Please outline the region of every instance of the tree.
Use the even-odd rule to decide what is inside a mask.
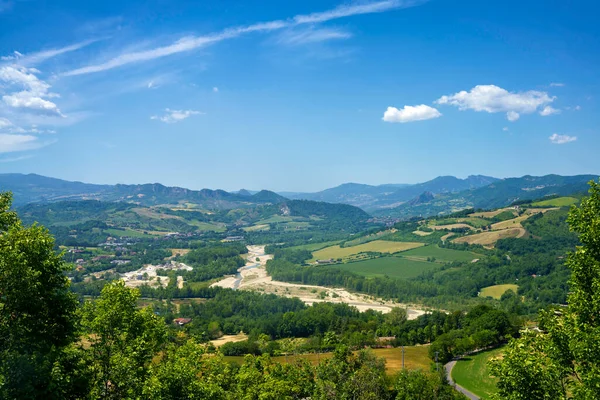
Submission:
[[[150,362],[166,339],[166,327],[163,320],[156,316],[150,308],[138,309],[137,304],[139,293],[136,289],[126,288],[123,281],[118,281],[106,285],[102,290],[100,298],[94,302],[89,301],[84,305],[82,323],[86,331],[86,339],[90,344],[93,376],[91,394],[93,398],[111,399],[116,398],[140,398],[145,380],[147,376]]]
[[[61,364],[61,356],[64,349],[75,340],[76,322],[75,314],[77,303],[75,296],[69,291],[69,282],[64,273],[70,268],[62,260],[62,255],[55,253],[53,239],[46,229],[38,226],[24,227],[14,212],[9,212],[12,196],[6,193],[0,193],[0,398],[68,398],[68,382],[59,383],[56,379],[60,380],[59,372],[67,367]]]
[[[559,398],[596,399],[600,398],[600,204],[600,184],[590,181],[589,197],[582,199],[580,207],[573,207],[569,214],[568,221],[572,230],[578,233],[582,245],[577,247],[575,252],[568,255],[566,265],[571,270],[570,289],[567,307],[540,312],[540,332],[526,331],[520,339],[514,340],[508,346],[503,359],[492,362],[492,373],[499,377],[499,398],[508,399],[554,399]]]

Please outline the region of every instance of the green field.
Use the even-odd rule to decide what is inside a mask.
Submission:
[[[339,241],[331,241],[327,242],[312,243],[301,245],[295,246],[288,248],[291,250],[301,250],[316,251],[324,248],[327,247],[335,245],[339,243]]]
[[[266,224],[261,224],[259,225],[255,225],[247,227],[244,227],[243,230],[247,232],[260,231],[270,230],[270,225]]]
[[[559,197],[553,199],[545,200],[532,203],[532,206],[539,207],[562,207],[569,206],[575,204],[579,201],[577,198],[571,197]]]
[[[457,362],[452,371],[452,379],[459,385],[481,397],[483,399],[489,399],[491,395],[497,392],[496,384],[497,379],[490,376],[488,365],[488,361],[493,358],[500,356],[502,353],[502,348],[498,348],[492,350],[481,352],[475,355],[469,356]]]
[[[406,346],[404,358],[405,362],[405,368],[414,370],[418,368],[428,372],[431,362],[428,356],[428,346]],[[402,352],[401,348],[393,348],[389,349],[372,349],[377,357],[382,357],[386,359],[386,372],[391,375],[401,370],[402,366]],[[309,361],[314,365],[318,365],[319,361],[332,357],[332,353],[323,353],[319,354],[308,354],[272,357],[273,360],[280,363],[291,363],[298,359],[305,359]],[[244,356],[226,356],[223,358],[227,361],[242,364],[244,359]]]
[[[426,271],[440,267],[440,265],[432,262],[414,260],[401,257],[389,256],[391,257],[383,257],[341,264],[335,264],[335,268],[345,270],[368,277],[381,277],[386,275],[393,278],[408,278],[415,277]]]
[[[226,228],[224,225],[213,224],[204,222],[196,221],[188,221],[190,225],[192,225],[198,228],[198,230],[205,231],[225,232]]]
[[[379,240],[378,240],[355,246],[342,248],[337,245],[324,248],[313,253],[313,261],[320,259],[333,259],[344,258],[364,252],[394,253],[411,249],[423,246],[423,243],[413,242],[398,242]]]
[[[430,257],[434,257],[437,262],[450,262],[457,261],[466,262],[483,257],[482,255],[472,252],[441,248],[436,245],[429,245],[426,246],[406,251],[401,254],[402,257],[406,257],[424,261]]]
[[[112,228],[110,229],[106,229],[105,232],[113,236],[120,237],[145,238],[152,236],[139,231],[128,229],[129,228],[121,229]]]
[[[513,290],[516,294],[518,291],[518,285],[514,284],[503,284],[497,285],[482,288],[479,297],[491,297],[495,299],[500,299],[503,294],[508,290]]]
[[[256,222],[256,225],[265,224],[277,223],[286,222],[290,222],[295,220],[295,218],[293,217],[285,216],[275,215],[273,216]]]

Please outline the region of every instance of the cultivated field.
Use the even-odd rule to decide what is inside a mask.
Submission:
[[[441,265],[431,262],[400,257],[390,256],[388,257],[381,257],[362,261],[339,264],[335,264],[335,268],[337,268],[355,273],[361,275],[369,277],[382,277],[386,275],[395,278],[409,278],[417,276],[426,271],[439,267]]]
[[[481,399],[489,399],[497,390],[496,385],[497,379],[490,376],[488,361],[494,358],[501,357],[502,351],[502,347],[472,355],[458,361],[452,371],[452,379],[459,385],[481,397]]]
[[[436,261],[440,262],[467,261],[472,261],[473,259],[482,258],[483,255],[472,252],[441,248],[436,245],[430,245],[406,251],[401,254],[401,257],[421,260],[425,260],[430,257],[435,257]]]
[[[475,229],[471,226],[463,223],[454,223],[456,224],[438,225],[433,225],[429,227],[435,230],[444,230],[459,229],[463,228],[470,229]]]
[[[209,341],[216,347],[219,347],[227,343],[244,341],[248,339],[247,335],[243,333],[240,333],[236,335],[225,335],[218,339],[213,340]]]
[[[504,209],[500,209],[492,211],[478,212],[469,215],[472,217],[492,218],[501,213],[505,211],[509,211],[512,212],[515,210],[512,208],[502,208]]]
[[[530,214],[523,214],[522,216],[518,217],[508,220],[492,224],[492,229],[495,230],[499,230],[511,228],[522,228],[521,222],[527,219],[532,215]]]
[[[324,248],[313,253],[313,262],[319,259],[333,259],[344,258],[364,252],[394,253],[411,249],[423,246],[423,243],[413,242],[399,242],[378,240],[355,246],[342,248],[337,245]]]
[[[428,346],[405,346],[404,362],[405,368],[413,370],[420,369],[428,372],[431,362],[428,356]],[[392,375],[398,372],[402,369],[402,348],[392,348],[390,349],[372,349],[376,356],[385,358],[386,362],[386,371],[388,375]],[[306,359],[314,365],[316,365],[321,361],[332,357],[332,353],[323,353],[319,354],[309,354],[282,356],[272,357],[272,360],[281,363],[292,363],[299,359]],[[239,364],[243,364],[244,356],[225,356],[225,360]]]
[[[526,232],[524,228],[513,228],[511,229],[506,229],[497,231],[485,232],[467,236],[457,238],[453,240],[454,243],[458,243],[479,244],[483,246],[493,247],[493,246],[498,240],[506,238],[519,237],[523,237]]]
[[[270,229],[270,225],[266,224],[258,224],[260,225],[255,225],[247,227],[244,227],[243,230],[247,232],[259,231],[268,230]]]
[[[518,290],[518,285],[514,284],[503,284],[497,285],[487,287],[481,289],[479,296],[482,297],[491,297],[496,299],[500,299],[503,294],[508,290],[512,290],[516,294]]]
[[[545,200],[532,203],[532,206],[541,207],[562,207],[569,206],[575,204],[580,200],[574,197],[559,197],[553,199]]]
[[[313,243],[290,247],[291,250],[303,250],[314,251],[322,249],[326,247],[332,246],[337,244],[340,242],[338,241],[331,241],[327,242]]]

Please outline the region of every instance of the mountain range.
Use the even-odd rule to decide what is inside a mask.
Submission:
[[[583,175],[571,176],[549,175],[540,177],[530,176],[501,179],[480,175],[474,175],[461,179],[451,176],[443,176],[418,184],[400,184],[370,185],[349,183],[314,193],[277,193],[267,190],[253,192],[243,189],[237,192],[210,189],[194,190],[177,187],[169,187],[158,183],[134,185],[100,185],[66,181],[34,174],[0,174],[0,191],[11,190],[14,195],[14,205],[18,206],[30,203],[54,202],[68,200],[85,200],[118,201],[150,206],[168,204],[192,204],[199,208],[210,209],[227,209],[251,207],[264,204],[277,204],[290,200],[308,200],[331,203],[340,203],[359,207],[377,217],[408,218],[414,216],[446,213],[470,207],[485,209],[502,207],[520,200],[531,200],[550,195],[564,195],[587,191],[587,182],[598,179],[598,175]]]

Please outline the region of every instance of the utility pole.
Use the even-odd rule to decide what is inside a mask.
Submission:
[[[405,367],[405,350],[403,345],[402,347],[402,369],[406,368]]]

